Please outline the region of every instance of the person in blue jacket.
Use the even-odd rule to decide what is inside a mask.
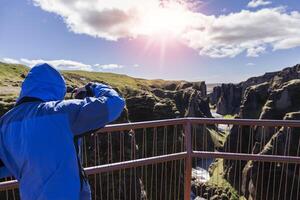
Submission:
[[[102,127],[118,118],[122,111],[125,104],[124,100],[117,92],[107,85],[97,83],[93,83],[86,85],[85,90],[94,96],[81,99],[63,100],[66,93],[66,87],[64,79],[57,70],[47,64],[39,64],[32,68],[23,82],[19,98],[17,100],[15,107],[5,114],[0,120],[0,159],[4,165],[0,170],[0,176],[4,176],[13,175],[19,182],[20,195],[22,200],[80,200],[91,199],[89,183],[83,177],[80,171],[81,167],[79,161],[76,142],[74,145],[74,138],[82,134]]]

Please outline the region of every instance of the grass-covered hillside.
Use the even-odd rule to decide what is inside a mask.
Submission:
[[[101,82],[106,83],[120,90],[124,95],[130,91],[141,90],[147,90],[153,87],[162,87],[166,84],[169,84],[177,81],[151,80],[135,78],[125,75],[110,73],[98,72],[76,71],[63,71],[62,73],[66,81],[67,85],[71,88],[80,87],[91,81],[97,82]],[[22,65],[14,64],[9,64],[0,62],[0,116],[13,105],[19,93],[22,81],[26,76],[30,68],[26,66]]]
[[[0,116],[6,112],[6,111],[12,107],[18,95],[22,81],[27,73],[28,73],[29,68],[25,66],[21,65],[9,64],[1,63],[0,61]]]
[[[101,82],[106,83],[122,91],[126,90],[128,88],[133,89],[131,90],[144,89],[149,89],[150,86],[157,81],[134,78],[126,75],[111,73],[98,72],[78,71],[63,71],[62,73],[67,83],[67,85],[74,87],[82,86],[83,85],[90,81],[95,82]],[[158,81],[163,83],[165,81]]]

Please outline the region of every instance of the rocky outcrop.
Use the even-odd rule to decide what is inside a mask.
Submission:
[[[249,78],[249,79],[243,82],[236,84],[222,84],[222,86],[218,86],[214,88],[212,93],[209,94],[210,99],[210,103],[217,107],[217,113],[225,115],[226,114],[235,114],[239,113],[239,109],[241,105],[248,87],[259,85],[263,83],[269,83],[271,89],[277,89],[282,87],[282,85],[291,80],[298,79],[300,78],[300,65],[295,65],[295,66],[284,69],[280,71],[267,73],[261,76]],[[235,95],[230,94],[230,90],[227,88],[232,88],[231,90],[238,88]],[[234,108],[231,107],[234,106]]]
[[[245,81],[238,84],[241,88],[242,86],[242,90],[245,91],[248,87],[261,84],[267,82],[272,82],[272,81],[276,75],[277,75],[281,72],[279,71],[275,72],[271,72],[265,73],[265,74],[261,76],[253,77],[250,78]]]
[[[155,104],[159,101],[155,96],[149,93],[145,93],[137,96],[126,98],[126,105],[128,110],[129,110],[128,114],[131,121],[142,121],[149,120],[153,119],[154,113],[153,109]]]
[[[261,119],[283,119],[286,113],[294,111],[300,110],[300,79],[296,79],[287,82],[283,84],[280,88],[273,90],[264,106],[260,116]]]
[[[219,86],[214,87],[212,93],[208,94],[210,102],[211,105],[216,108],[216,113],[223,115],[227,115],[227,114],[231,115],[236,114],[239,112],[239,108],[240,108],[243,90],[243,89],[240,85],[231,83],[229,84],[223,84]]]
[[[183,82],[176,86],[172,87],[173,90],[168,90],[160,88],[154,88],[149,91],[143,92],[135,96],[128,96],[126,99],[126,106],[128,110],[129,116],[130,121],[144,121],[162,119],[184,117],[212,117],[209,106],[208,98],[206,96],[206,89],[204,89],[205,85],[202,81],[200,85],[199,83],[193,83]]]
[[[182,82],[177,84],[171,83],[162,87],[152,87],[150,91],[143,91],[138,94],[133,96],[127,95],[126,102],[126,106],[128,110],[128,116],[131,121],[143,121],[165,119],[183,117],[211,117],[209,106],[208,98],[206,98],[206,91],[204,83],[194,83]],[[155,154],[150,156],[160,155],[181,151],[184,139],[181,126],[177,130],[173,127],[166,127],[153,130],[135,130],[136,140],[136,144],[140,150],[136,153],[142,158],[145,145],[147,146],[147,152],[155,152]],[[182,190],[184,182],[182,178],[183,173],[183,163],[179,162],[160,164],[153,172],[153,166],[145,166],[145,170],[147,171],[146,177],[153,177],[154,175],[158,177],[164,177],[168,174],[170,175],[169,169],[177,169],[173,176],[179,176],[177,186],[161,185],[160,180],[157,184],[155,188],[163,188],[167,191],[175,190],[174,192],[169,194],[164,194],[165,199],[174,198],[173,193],[180,195],[175,198],[183,199],[183,191]],[[204,149],[204,148],[214,151],[214,147],[217,146],[210,136],[210,132],[205,130],[212,127],[205,127],[195,126],[195,131],[202,134],[208,141],[205,147],[200,140],[197,144],[197,150]],[[151,187],[151,180],[144,177],[142,177],[140,182],[144,184],[144,193],[147,198],[155,199],[156,192],[161,195],[162,191],[158,191]],[[168,144],[164,146],[164,131],[168,130]],[[146,140],[141,137],[142,133],[141,131],[147,131]],[[157,148],[154,148],[153,143],[155,137],[157,141]]]
[[[209,95],[210,104],[212,105],[216,105],[218,103],[219,99],[221,96],[222,89],[221,86],[215,86],[217,87],[213,87],[213,90]]]
[[[246,88],[241,104],[238,118],[262,119],[298,119],[300,107],[300,80],[291,78],[298,78],[299,64],[297,66],[283,70],[283,72],[277,72],[271,81],[258,84]],[[271,194],[277,197],[281,195],[285,192],[291,193],[293,199],[294,186],[290,185],[281,178],[283,177],[287,179],[293,178],[291,172],[294,170],[298,170],[297,166],[290,164],[287,166],[280,163],[276,165],[269,163],[224,160],[225,178],[236,188],[239,193],[244,195],[250,199],[272,199]],[[251,153],[287,155],[287,151],[291,151],[288,155],[298,156],[296,153],[299,147],[297,135],[299,130],[295,129],[267,127],[232,126],[230,133],[225,142],[223,150],[227,152],[240,153]],[[268,188],[271,184],[276,183],[274,180],[280,180],[286,189],[276,187]],[[298,180],[299,174],[293,177]],[[288,192],[286,187],[291,188]],[[268,180],[268,184],[263,180]],[[293,73],[289,78],[289,74]],[[280,174],[279,171],[284,172]],[[291,137],[288,139],[284,138]]]
[[[216,185],[209,185],[205,183],[203,183],[197,182],[197,179],[193,178],[192,179],[192,185],[191,185],[193,193],[196,198],[194,199],[200,199],[219,200],[223,200],[238,199],[231,193],[229,188],[223,187],[219,187]]]
[[[258,85],[249,87],[245,92],[245,97],[242,102],[240,109],[239,118],[251,119],[255,119],[259,118],[261,112],[263,107],[266,102],[268,97],[268,93],[269,85],[268,83],[263,83]],[[252,153],[252,149],[255,143],[253,139],[255,136],[251,135],[253,130],[248,127],[244,126],[240,127],[238,126],[234,126],[230,129],[230,133],[225,142],[223,150],[227,152],[240,153]],[[242,178],[242,170],[247,162],[243,161],[225,160],[224,162],[225,178],[241,193],[240,189]]]
[[[248,87],[245,92],[244,97],[241,103],[239,115],[240,118],[251,119],[258,119],[267,100],[270,92],[269,91],[270,84],[267,82],[264,83]]]
[[[223,115],[230,114],[234,114],[238,112],[241,100],[242,90],[243,89],[239,86],[234,84],[223,84],[220,86],[218,86],[213,89],[213,93],[210,94],[211,103],[216,105],[216,112],[219,114]]]
[[[196,82],[178,81],[166,81],[166,82],[160,85],[155,85],[154,83],[153,88],[158,88],[169,91],[176,91],[183,90],[189,88],[191,88],[200,91],[202,97],[206,97],[207,95],[207,89],[206,85],[204,81]]]
[[[300,186],[300,165],[298,164],[272,163],[266,162],[249,161],[244,168],[243,171],[242,191],[245,196],[250,199],[298,199],[298,195]],[[260,154],[265,155],[297,156],[300,156],[300,136],[299,134],[300,128],[294,128],[290,129],[283,126],[279,131],[275,133],[269,141],[263,148]],[[300,112],[294,112],[285,114],[284,120],[300,120]]]

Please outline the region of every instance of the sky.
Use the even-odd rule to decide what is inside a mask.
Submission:
[[[236,83],[253,76],[261,75],[267,72],[279,70],[300,63],[300,1],[294,0],[127,0],[0,0],[0,61],[4,62],[24,64],[31,67],[38,63],[47,62],[60,70],[81,70],[118,73],[140,78],[197,81],[205,81],[209,83],[231,82]]]

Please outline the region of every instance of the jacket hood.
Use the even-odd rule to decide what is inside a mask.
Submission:
[[[37,98],[43,101],[52,101],[63,100],[66,93],[66,86],[65,81],[61,74],[53,67],[46,63],[42,64],[39,64],[33,67],[29,72],[24,81],[22,85],[21,91],[18,100],[17,98],[17,103],[24,97],[30,97]]]

